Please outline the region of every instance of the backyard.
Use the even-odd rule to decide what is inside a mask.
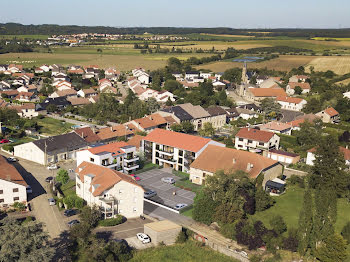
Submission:
[[[38,125],[40,128],[39,130],[41,134],[50,136],[62,134],[66,133],[70,131],[73,124],[68,123],[63,121],[48,117],[44,117],[46,118],[38,119],[37,121]]]

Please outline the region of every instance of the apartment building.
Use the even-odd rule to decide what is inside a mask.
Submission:
[[[140,167],[138,163],[139,158],[136,154],[136,147],[129,144],[125,142],[116,142],[110,144],[88,148],[88,149],[77,152],[77,163],[78,167],[82,162],[89,162],[100,166],[104,166],[109,168],[115,170],[128,174],[133,172]]]
[[[207,146],[213,144],[221,147],[225,147],[225,145],[207,138],[180,133],[161,129],[156,129],[143,138],[142,144],[142,148],[145,154],[146,158],[150,159],[152,163],[160,165],[164,167],[169,167],[179,171],[188,172],[191,164],[203,151]]]
[[[85,200],[89,206],[97,206],[100,210],[105,218],[111,218],[117,215],[121,215],[127,218],[136,218],[143,214],[143,205],[144,189],[130,176],[109,168],[86,162],[82,162],[75,171],[76,173],[76,194]]]

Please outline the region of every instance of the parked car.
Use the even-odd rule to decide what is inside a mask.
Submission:
[[[68,209],[64,211],[64,215],[68,217],[72,216],[76,214],[76,210],[72,209]]]
[[[71,227],[75,225],[80,223],[79,220],[75,220],[77,219],[73,220],[72,219],[69,223],[68,221],[68,226]]]
[[[170,184],[174,184],[175,183],[175,179],[170,177],[163,177],[161,180],[162,182]]]
[[[10,162],[17,162],[18,160],[18,159],[14,157],[10,157],[6,159]]]
[[[187,207],[187,204],[181,203],[178,204],[174,207],[176,208],[174,209],[179,210],[185,207]]]
[[[131,174],[129,175],[133,177],[135,181],[140,181],[141,179],[141,178],[134,174]]]
[[[50,176],[46,178],[45,181],[46,182],[50,183],[53,179],[53,178],[54,177]]]
[[[150,243],[151,241],[148,235],[143,233],[137,233],[136,235],[139,241],[140,240],[143,244]]]
[[[32,192],[32,189],[30,185],[29,184],[26,188],[26,192],[29,194],[33,193]]]
[[[2,144],[11,142],[9,140],[5,139],[1,139],[0,142]]]
[[[49,166],[46,168],[49,170],[54,170],[58,169],[58,166],[55,164],[53,164]]]
[[[152,190],[147,190],[149,191],[144,192],[144,198],[150,198],[157,195],[156,191]]]
[[[51,198],[48,199],[49,203],[50,206],[57,204],[55,202],[55,199]]]

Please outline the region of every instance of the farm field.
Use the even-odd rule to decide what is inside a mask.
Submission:
[[[15,38],[20,39],[46,39],[50,36],[48,35],[0,35],[0,40],[3,39],[11,39]]]
[[[342,75],[350,72],[350,56],[343,56],[339,57],[319,57],[314,59],[308,63],[306,69],[308,69],[309,70],[311,66],[313,66],[315,71],[324,71],[331,70],[337,74]]]
[[[315,58],[312,56],[284,56],[282,55],[278,58],[266,61],[258,62],[254,62],[248,63],[248,68],[265,68],[277,70],[282,71],[288,71],[294,68],[305,65],[312,61]],[[199,69],[207,69],[211,70],[215,72],[223,72],[228,69],[235,67],[242,67],[242,63],[238,62],[226,61],[221,61],[217,62],[211,63],[204,65],[200,65],[196,67]]]
[[[346,85],[350,84],[350,78],[349,78],[347,79],[346,79],[342,81],[337,82],[336,84],[341,84]]]

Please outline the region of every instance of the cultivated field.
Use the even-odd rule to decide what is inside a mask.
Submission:
[[[277,70],[282,71],[288,71],[292,69],[292,68],[296,68],[300,66],[304,66],[315,58],[312,56],[282,56],[282,54],[279,58],[261,62],[254,62],[248,63],[248,68],[265,68]],[[208,69],[215,72],[223,72],[228,69],[235,67],[242,67],[242,63],[237,62],[222,61],[224,62],[216,62],[204,65],[200,65],[196,68],[204,69]]]
[[[350,84],[350,78],[349,78],[347,79],[346,79],[342,81],[337,82],[336,84],[339,84],[346,85]]]
[[[324,71],[331,70],[335,72],[337,74],[342,75],[348,73],[350,73],[350,56],[342,56],[340,57],[322,57],[316,58],[311,61],[307,64],[307,69],[309,69],[311,65],[312,66],[313,66],[315,71]]]

